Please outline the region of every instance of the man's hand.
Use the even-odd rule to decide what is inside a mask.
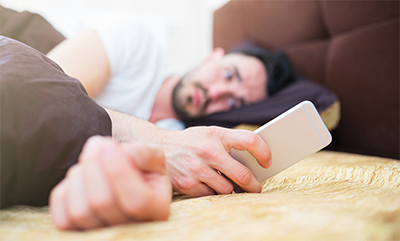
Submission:
[[[232,158],[229,153],[231,148],[239,150],[246,150],[255,157],[259,164],[265,168],[271,166],[271,156],[269,147],[258,135],[252,132],[243,130],[234,130],[216,127],[196,127],[194,128],[189,128],[183,131],[173,132],[169,138],[161,146],[164,150],[166,157],[168,174],[172,182],[175,191],[193,196],[198,196],[211,195],[215,193],[222,194],[228,194],[232,192],[233,186],[230,182],[219,173],[223,173],[247,192],[261,192],[261,185],[255,178],[250,170]]]
[[[64,230],[83,229],[88,229],[137,221],[164,220],[168,218],[172,191],[170,181],[166,175],[164,155],[161,150],[151,146],[135,143],[127,143],[121,144],[111,139],[97,136],[89,139],[84,147],[77,164],[70,168],[65,179],[54,188],[50,196],[50,205],[53,223],[59,228]]]
[[[199,127],[191,128],[181,131],[169,131],[161,129],[148,122],[126,114],[107,109],[112,121],[112,133],[113,137],[121,141],[126,141],[139,140],[143,142],[155,144],[163,149],[167,164],[167,172],[175,190],[181,193],[187,194],[191,196],[198,196],[211,195],[216,192],[219,194],[227,194],[232,192],[234,185],[219,173],[223,173],[247,192],[261,192],[261,185],[255,178],[250,170],[232,158],[229,153],[231,148],[239,150],[247,150],[258,162],[262,166],[266,168],[271,166],[271,155],[269,147],[258,135],[253,132],[244,130],[235,130],[218,127]]]

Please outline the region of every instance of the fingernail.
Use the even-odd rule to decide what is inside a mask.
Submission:
[[[272,163],[272,159],[270,156],[267,166],[267,168],[271,167]]]

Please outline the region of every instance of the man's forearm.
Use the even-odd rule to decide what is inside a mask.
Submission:
[[[168,137],[170,131],[164,130],[149,122],[138,118],[134,116],[109,109],[105,108],[109,115],[111,119],[112,123],[112,136],[116,139],[123,142],[132,141],[139,141],[156,144],[162,144],[163,140]]]

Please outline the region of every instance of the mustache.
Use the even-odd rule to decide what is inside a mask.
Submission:
[[[194,83],[194,85],[200,89],[203,93],[203,95],[205,99],[205,101],[202,107],[202,111],[205,111],[207,108],[211,100],[208,94],[208,91],[204,86],[197,82],[198,83]]]

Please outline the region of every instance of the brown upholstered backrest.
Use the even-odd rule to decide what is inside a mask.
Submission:
[[[309,78],[326,86],[337,94],[341,103],[341,120],[337,129],[333,131],[333,142],[329,149],[381,156],[399,159],[399,1],[391,1],[263,1],[235,0],[229,2],[214,13],[214,46],[228,49],[245,40],[255,40],[270,50],[282,49],[287,52],[293,65],[297,71]]]

